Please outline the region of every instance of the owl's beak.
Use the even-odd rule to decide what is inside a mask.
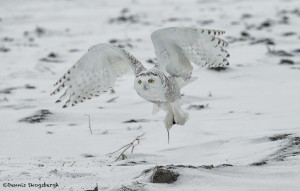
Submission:
[[[144,86],[144,90],[148,90],[149,89],[147,85],[148,84],[144,84],[143,88]]]

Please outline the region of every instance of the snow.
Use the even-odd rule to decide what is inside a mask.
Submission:
[[[222,0],[154,1],[131,0],[115,1],[50,0],[46,1],[29,0],[25,3],[17,0],[6,1],[0,0],[0,151],[0,190],[93,190],[97,184],[100,190],[120,190],[123,186],[140,190],[298,190],[300,186],[300,164],[299,145],[293,142],[300,136],[300,74],[299,32],[300,16],[300,8],[298,0],[250,1]],[[152,67],[146,60],[156,58],[150,37],[151,31],[170,26],[190,26],[226,30],[225,38],[229,41],[230,65],[226,71],[217,71],[195,67],[194,75],[199,79],[183,89],[183,109],[191,115],[185,126],[174,126],[170,132],[170,144],[167,144],[167,133],[163,124],[164,112],[152,115],[152,105],[138,96],[133,87],[133,74],[125,75],[117,81],[114,94],[110,92],[69,109],[62,109],[62,104],[55,104],[56,97],[49,96],[57,79],[93,45],[115,39],[148,67]],[[174,170],[180,174],[177,181],[172,184],[158,184],[150,183],[150,174],[142,172],[157,165],[172,165],[191,165],[200,168],[189,168],[179,167]],[[143,133],[145,134],[134,148],[133,153],[126,152],[127,159],[114,162],[118,154],[108,154],[127,144]],[[37,123],[20,122],[20,120],[33,115],[43,108],[53,113]],[[20,188],[4,187],[5,183],[18,184],[44,184],[59,183],[57,188]],[[274,52],[269,52],[266,43],[256,43],[268,37],[276,45],[268,45]],[[291,134],[282,140],[271,141],[269,137],[283,134]],[[202,110],[188,109],[190,105],[208,105]],[[293,55],[292,57],[276,55],[276,51],[282,50]],[[293,60],[294,65],[279,64],[281,59]],[[88,126],[87,114],[91,117],[92,136]],[[123,123],[131,119],[142,120],[136,123]],[[265,165],[256,166],[250,164],[266,161]],[[249,33],[250,37],[241,37],[241,31]],[[215,165],[212,169],[198,167],[204,165]],[[266,21],[270,22],[269,26],[258,28]],[[215,167],[224,164],[230,164],[234,166]],[[54,57],[48,56],[53,51]]]

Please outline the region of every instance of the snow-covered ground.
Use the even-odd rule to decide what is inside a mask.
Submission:
[[[98,190],[265,190],[299,190],[300,180],[300,5],[298,0],[247,1],[233,0],[190,0],[186,1],[156,0],[149,1],[135,0],[110,1],[58,0],[40,1],[0,0],[0,180],[0,190],[92,190],[98,185]],[[152,105],[138,96],[133,87],[133,74],[128,74],[118,80],[115,89],[115,93],[111,92],[68,109],[62,109],[62,104],[55,104],[56,97],[49,96],[57,79],[92,45],[102,42],[117,42],[148,66],[149,58],[153,60],[155,56],[150,37],[151,31],[170,26],[188,26],[226,30],[225,37],[229,43],[230,65],[226,70],[216,71],[204,68],[196,68],[194,73],[199,79],[183,89],[183,108],[191,117],[185,126],[172,127],[170,144],[167,144],[167,133],[162,122],[165,114],[161,112],[152,116]],[[143,171],[158,165],[172,165],[179,176],[177,181],[171,184],[162,184],[150,183],[151,172],[147,173]],[[136,145],[132,153],[126,152],[127,159],[114,162],[120,152],[112,155],[108,154],[127,144],[143,133],[140,143]],[[29,187],[28,183],[44,184],[59,184],[56,188],[47,188]],[[90,131],[87,114],[90,116],[93,135]],[[26,184],[26,187],[12,187],[13,184]]]

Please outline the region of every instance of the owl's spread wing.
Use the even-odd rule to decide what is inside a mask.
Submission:
[[[117,47],[117,46],[106,44],[99,44],[90,48],[89,51],[80,58],[55,84],[55,86],[59,86],[50,94],[53,95],[59,92],[63,89],[66,89],[64,93],[57,101],[58,102],[62,101],[65,98],[69,98],[68,99],[63,107],[73,106],[80,102],[82,102],[87,99],[90,99],[94,96],[98,96],[102,93],[107,91],[109,88],[113,87],[117,78],[131,69],[136,75],[140,72],[145,69],[143,65],[135,58],[129,53],[123,49]]]
[[[186,28],[172,27],[158,30],[152,33],[151,38],[154,45],[155,51],[158,61],[158,67],[162,70],[168,72],[171,76],[175,77],[179,77],[185,79],[190,79],[193,68],[191,63],[201,66],[216,67],[222,67],[230,64],[227,60],[229,56],[228,52],[225,49],[228,45],[226,41],[218,37],[219,36],[225,33],[224,31],[194,28]]]

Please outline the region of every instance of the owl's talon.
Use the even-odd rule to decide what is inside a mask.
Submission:
[[[168,145],[169,143],[169,129],[167,129],[168,139]]]

